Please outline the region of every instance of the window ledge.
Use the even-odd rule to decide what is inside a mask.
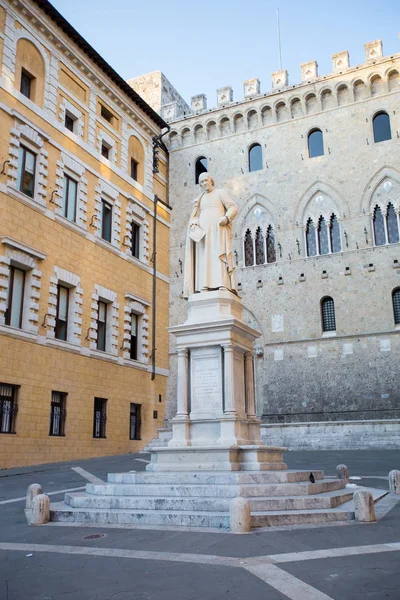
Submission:
[[[11,326],[5,325],[0,325],[0,333],[7,335],[11,337],[19,339],[23,339],[27,341],[38,341],[38,334],[26,331],[26,330],[16,328]]]
[[[46,345],[56,348],[64,350],[67,350],[72,352],[79,353],[81,352],[81,347],[79,344],[75,344],[71,342],[57,339],[53,338],[46,338]]]
[[[147,267],[149,266],[147,261],[145,261],[139,258],[137,258],[128,253],[123,253],[123,257],[133,264],[143,267],[143,266]]]
[[[6,192],[8,195],[20,201],[26,205],[38,211],[43,213],[47,210],[45,201],[36,200],[30,197],[18,190],[7,185]]]
[[[101,360],[112,362],[117,362],[120,360],[119,359],[118,355],[114,355],[108,352],[104,352],[99,350],[90,350],[89,352],[89,356],[93,358],[97,358]]]
[[[71,221],[65,217],[57,213],[54,213],[55,221],[67,227],[73,231],[85,237],[86,237],[87,231],[84,227],[79,225],[75,222]]]
[[[147,363],[142,361],[130,359],[124,359],[123,363],[126,367],[127,366],[141,370],[143,370],[147,371],[148,367]]]
[[[120,248],[112,243],[107,241],[102,238],[98,237],[95,237],[95,243],[102,247],[103,248],[112,252],[119,255],[120,253]]]
[[[336,337],[336,331],[325,331],[327,332],[323,332],[321,336],[323,338]]]

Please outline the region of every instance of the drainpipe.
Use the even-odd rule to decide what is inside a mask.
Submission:
[[[153,219],[153,253],[152,257],[153,263],[152,299],[152,346],[151,357],[152,363],[151,380],[154,380],[156,375],[156,320],[157,316],[156,309],[156,294],[157,272],[157,264],[156,260],[157,254],[157,204],[159,200],[158,196],[155,193],[154,198],[153,210],[154,214]],[[153,174],[157,174],[159,172],[158,167],[158,148],[163,148],[168,154],[168,150],[162,141],[162,137],[170,131],[171,127],[167,125],[166,131],[153,138]]]

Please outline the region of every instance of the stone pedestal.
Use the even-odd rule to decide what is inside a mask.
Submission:
[[[175,335],[178,359],[177,413],[172,422],[173,436],[167,448],[161,448],[152,453],[152,462],[147,466],[148,471],[189,470],[273,470],[287,468],[282,459],[283,448],[265,447],[260,440],[260,422],[255,413],[253,343],[261,334],[245,324],[242,318],[243,305],[240,298],[229,291],[219,290],[212,292],[205,292],[192,295],[189,299],[187,320],[182,325],[171,327],[170,331]]]

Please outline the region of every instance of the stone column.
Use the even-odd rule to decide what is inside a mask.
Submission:
[[[245,382],[246,408],[247,416],[251,417],[256,416],[255,405],[255,399],[254,376],[254,366],[253,357],[252,353],[245,353]]]
[[[224,413],[227,414],[235,414],[236,410],[234,394],[234,367],[233,344],[227,344],[223,346],[224,350],[224,396],[225,400]]]
[[[177,363],[177,377],[178,381],[177,392],[177,416],[188,416],[188,351],[185,347],[185,349],[179,349],[177,352],[178,358]]]

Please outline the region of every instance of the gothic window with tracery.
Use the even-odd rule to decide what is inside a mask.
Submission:
[[[388,205],[386,218],[387,224],[388,240],[389,244],[399,242],[399,236],[398,221],[396,213],[393,204],[389,203]]]
[[[272,225],[269,225],[267,231],[266,239],[267,257],[267,262],[270,263],[276,262],[276,253],[275,234]]]
[[[258,227],[258,228],[256,232],[255,242],[256,258],[256,263],[257,265],[264,264],[265,262],[264,236],[261,227]]]
[[[332,215],[330,222],[330,231],[331,251],[332,253],[341,252],[340,226],[336,215]]]
[[[254,254],[253,241],[250,229],[249,228],[246,232],[244,242],[245,267],[246,266],[253,266],[254,264]]]
[[[307,252],[307,256],[314,256],[317,254],[316,239],[316,234],[314,225],[311,218],[310,218],[307,223],[306,230],[306,240]]]
[[[384,219],[381,209],[377,205],[374,210],[373,221],[373,225],[375,241],[375,246],[386,245],[386,237]]]
[[[318,223],[318,238],[319,254],[323,255],[329,253],[328,229],[325,219],[321,216]]]

